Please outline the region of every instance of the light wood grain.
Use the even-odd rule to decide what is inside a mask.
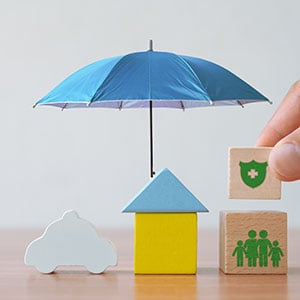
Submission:
[[[229,198],[234,199],[266,199],[264,200],[272,199],[277,200],[281,198],[281,183],[275,176],[271,170],[267,165],[265,178],[261,185],[254,188],[247,185],[243,182],[241,175],[240,166],[240,162],[248,163],[254,160],[258,163],[264,163],[268,161],[269,154],[272,148],[270,147],[258,147],[246,148],[240,147],[242,148],[229,148]],[[253,176],[259,176],[258,172],[254,175],[257,170],[253,169]]]
[[[220,260],[220,267],[224,273],[231,274],[286,274],[287,270],[288,249],[287,248],[287,213],[276,211],[220,211],[220,252],[219,256]],[[267,259],[267,266],[260,266],[259,251],[259,242],[263,240],[260,236],[260,231],[265,231],[267,234],[265,240],[269,240],[271,244],[265,247],[268,255],[273,246],[272,243],[278,240],[280,249],[283,251],[284,255],[281,259],[277,267],[273,267],[271,254]],[[256,266],[248,266],[246,252],[245,241],[250,239],[248,235],[249,231],[254,231],[256,235],[252,240],[255,243],[257,251]],[[242,247],[245,251],[242,254],[244,263],[243,266],[238,266],[237,258],[238,254],[233,255],[234,251],[238,246],[237,241],[242,241]]]
[[[218,231],[200,229],[199,235],[198,275],[133,275],[133,229],[130,230],[100,230],[102,235],[112,240],[117,248],[119,259],[119,266],[109,269],[104,275],[92,275],[82,268],[58,268],[56,273],[51,275],[44,275],[39,273],[33,268],[24,265],[23,258],[25,249],[29,241],[42,234],[43,230],[0,230],[0,300],[13,299],[59,300],[66,299],[153,299],[157,300],[162,299],[239,299],[254,300],[299,299],[300,289],[300,260],[298,254],[300,250],[300,230],[291,232],[289,247],[289,269],[288,276],[282,275],[225,275],[218,270]]]

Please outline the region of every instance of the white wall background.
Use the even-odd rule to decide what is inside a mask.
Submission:
[[[250,201],[228,200],[227,195],[227,150],[229,146],[253,146],[264,125],[274,112],[290,85],[300,77],[299,0],[253,0],[249,1],[233,0],[153,0],[149,1],[133,0],[122,1],[106,0],[25,0],[0,0],[0,66],[1,92],[0,129],[1,137],[0,174],[1,194],[0,227],[23,227],[44,226],[70,208],[76,209],[81,216],[102,227],[130,227],[133,223],[133,215],[120,214],[121,209],[143,186],[149,178],[148,110],[125,110],[121,112],[107,109],[61,111],[54,108],[31,109],[34,103],[68,75],[84,65],[100,59],[130,52],[147,50],[149,38],[154,39],[154,49],[205,58],[228,68],[274,101],[274,105],[264,104],[251,104],[242,109],[238,107],[207,108],[190,110],[185,112],[167,109],[154,110],[155,140],[155,167],[157,172],[164,167],[169,167],[197,197],[210,209],[210,213],[200,216],[200,226],[217,228],[219,209],[277,209],[289,212],[289,223],[291,227],[300,227],[299,208],[300,182],[283,183],[282,201]]]

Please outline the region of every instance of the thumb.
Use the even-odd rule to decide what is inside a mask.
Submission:
[[[272,170],[277,178],[283,181],[292,181],[300,179],[300,127],[293,132],[277,143],[272,150],[269,157],[269,165]]]

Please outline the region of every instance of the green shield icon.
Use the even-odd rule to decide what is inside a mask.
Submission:
[[[254,160],[253,160],[249,162],[241,162],[241,160],[239,164],[240,168],[240,171],[241,177],[244,183],[248,186],[252,188],[256,188],[264,182],[266,175],[266,169],[269,163],[265,162],[259,163]]]

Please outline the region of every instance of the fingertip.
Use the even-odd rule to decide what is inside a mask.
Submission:
[[[285,142],[281,143],[278,143],[272,150],[269,157],[269,165],[275,175],[279,180],[286,181],[292,181],[300,179],[300,145],[295,142]]]
[[[261,133],[256,142],[256,146],[259,147],[273,147],[277,142],[281,140],[283,136],[271,125],[273,124],[268,123]]]

